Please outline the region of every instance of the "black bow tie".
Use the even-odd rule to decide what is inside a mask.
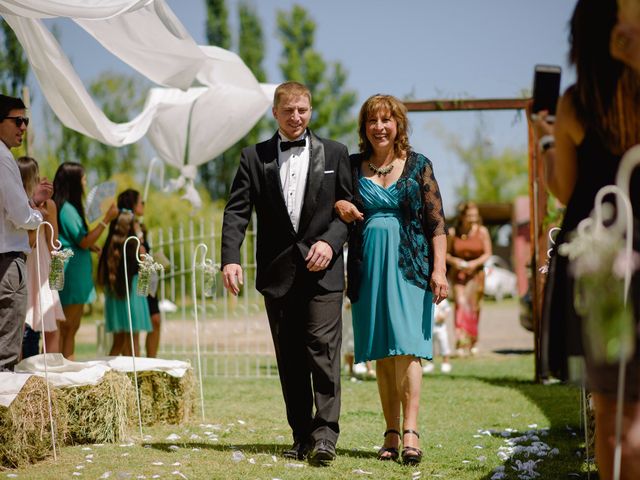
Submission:
[[[289,150],[290,148],[297,147],[304,147],[306,144],[306,139],[304,138],[296,141],[281,141],[280,144],[280,150],[283,152]]]

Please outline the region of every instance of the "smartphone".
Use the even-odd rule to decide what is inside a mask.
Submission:
[[[536,65],[534,70],[533,91],[532,119],[536,120],[536,114],[541,111],[545,110],[548,112],[547,121],[551,122],[555,122],[556,107],[558,100],[560,89],[561,67],[554,65]]]

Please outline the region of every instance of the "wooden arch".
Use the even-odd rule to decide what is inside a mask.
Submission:
[[[529,181],[529,223],[530,243],[532,247],[531,278],[531,291],[533,303],[534,341],[535,365],[535,381],[541,381],[543,374],[541,364],[540,332],[544,278],[539,269],[546,263],[547,237],[547,232],[543,231],[543,224],[547,206],[547,198],[542,161],[538,157],[533,130],[529,119],[526,114],[528,129],[528,159]],[[467,111],[506,110],[525,110],[531,99],[525,98],[510,99],[479,99],[404,101],[409,112],[444,112]]]

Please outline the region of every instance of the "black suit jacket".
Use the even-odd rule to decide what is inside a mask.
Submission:
[[[344,287],[344,269],[342,251],[348,235],[348,226],[340,220],[334,210],[334,203],[340,199],[352,200],[351,178],[347,148],[338,142],[320,138],[310,132],[310,163],[298,231],[294,230],[285,205],[279,173],[277,145],[278,134],[266,141],[243,149],[239,167],[233,182],[228,202],[225,208],[222,232],[222,266],[232,263],[240,264],[240,249],[254,207],[257,215],[257,267],[256,288],[264,295],[270,298],[280,298],[288,292],[296,278],[315,282],[327,291],[341,291]],[[333,258],[328,268],[319,272],[308,272],[304,260],[311,246],[320,239],[326,242],[333,248]]]

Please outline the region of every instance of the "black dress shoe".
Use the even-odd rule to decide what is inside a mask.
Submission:
[[[287,449],[283,451],[283,456],[286,458],[296,460],[305,460],[311,448],[309,442],[295,441],[291,448]]]
[[[315,466],[328,466],[336,457],[335,445],[332,441],[325,439],[319,439],[315,444],[309,455],[309,463]]]

